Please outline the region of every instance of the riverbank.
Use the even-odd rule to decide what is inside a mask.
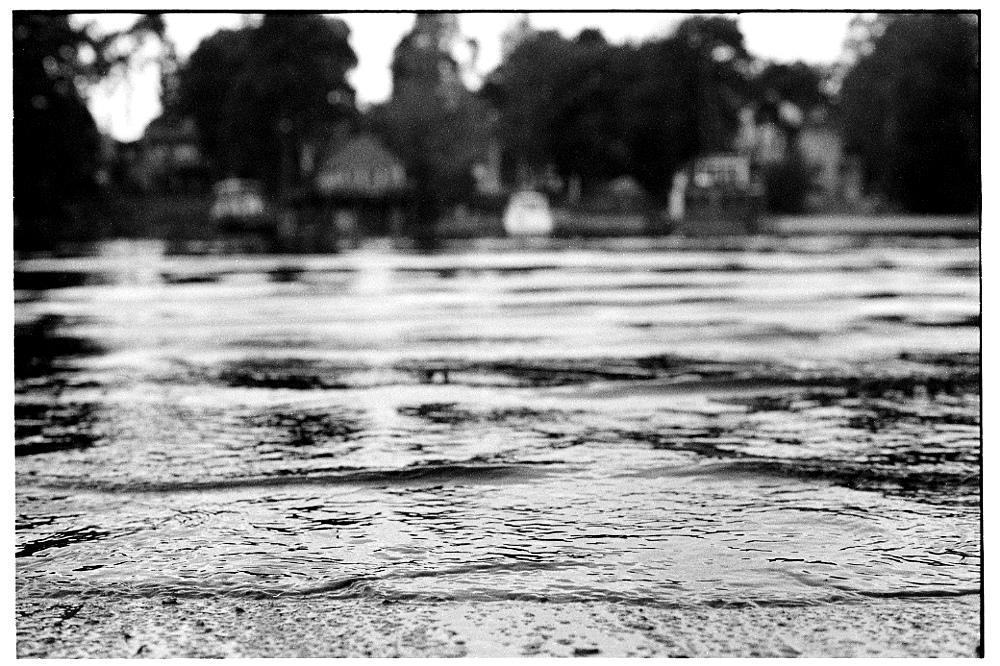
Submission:
[[[505,236],[500,214],[474,214],[442,220],[435,233],[439,249],[476,245],[507,245],[520,241],[524,247],[562,248],[611,243],[631,247],[637,246],[686,249],[741,248],[750,249],[788,243],[788,239],[816,240],[837,245],[892,239],[894,243],[907,244],[916,240],[939,239],[944,241],[979,238],[981,223],[979,216],[957,215],[879,215],[825,214],[765,216],[757,224],[757,234],[731,235],[689,225],[686,232],[680,227],[653,223],[644,215],[623,213],[603,214],[570,213],[562,210],[555,213],[555,230],[551,236],[514,239]],[[351,251],[379,240],[402,249],[410,248],[412,241],[405,237],[392,239],[376,237],[335,240],[320,228],[311,229],[311,236],[287,243],[273,243],[253,234],[223,237],[213,232],[211,225],[194,214],[184,213],[192,206],[189,202],[174,209],[160,206],[180,221],[166,222],[167,213],[147,215],[144,227],[130,229],[127,240],[118,238],[113,225],[98,238],[87,241],[65,242],[44,250],[20,251],[21,259],[91,256],[115,251],[123,245],[157,247],[159,252],[171,255],[272,255],[335,254]]]
[[[668,608],[587,602],[559,604],[534,601],[385,603],[377,600],[316,598],[286,600],[160,598],[130,599],[61,597],[17,602],[18,658],[129,658],[406,657],[515,657],[540,656],[655,657],[974,657],[979,644],[980,604],[978,595],[950,598],[878,599],[804,607]]]
[[[818,214],[814,215],[780,216],[766,218],[762,224],[762,232],[783,235],[918,236],[945,236],[971,238],[980,235],[980,220],[977,216],[957,215],[833,215]]]

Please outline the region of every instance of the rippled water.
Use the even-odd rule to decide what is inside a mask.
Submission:
[[[980,410],[978,246],[947,241],[864,243],[821,239],[765,242],[730,250],[613,242],[585,246],[469,247],[427,256],[375,248],[333,257],[180,257],[43,259],[20,262],[15,275],[17,578],[18,595],[364,596],[393,599],[508,599],[595,600],[675,606],[694,604],[809,604],[868,598],[978,594],[980,587]]]

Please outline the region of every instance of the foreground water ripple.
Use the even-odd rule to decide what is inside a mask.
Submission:
[[[455,252],[432,256],[393,254],[267,259],[235,266],[220,258],[187,259],[184,279],[169,259],[146,279],[115,273],[105,260],[49,260],[21,265],[16,276],[16,556],[18,595],[297,597],[318,595],[388,599],[604,601],[657,605],[807,605],[876,598],[972,595],[980,592],[980,430],[976,248],[959,244],[924,247],[833,246],[826,254],[792,245],[763,252],[573,250],[517,253]]]

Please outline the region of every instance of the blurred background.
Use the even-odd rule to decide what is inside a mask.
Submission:
[[[449,239],[489,238],[523,234],[562,237],[677,236],[865,232],[977,234],[980,199],[980,92],[978,15],[954,13],[866,14],[453,14],[70,14],[13,12],[15,252],[73,254],[109,239],[155,239],[168,253],[263,252],[336,252],[381,237],[400,247],[432,248]],[[833,42],[837,47],[825,54],[815,46]]]

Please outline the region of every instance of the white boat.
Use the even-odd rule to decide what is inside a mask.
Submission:
[[[504,228],[508,236],[548,236],[552,234],[554,227],[554,221],[546,195],[534,191],[524,190],[512,194],[503,218]]]

